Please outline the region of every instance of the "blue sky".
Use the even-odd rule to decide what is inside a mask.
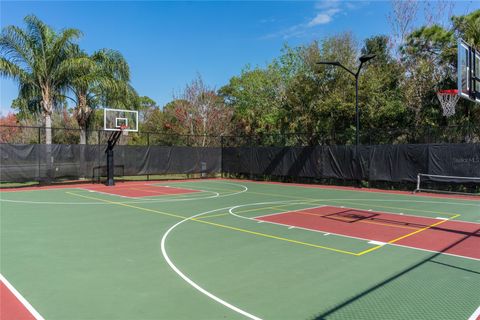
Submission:
[[[292,46],[300,45],[335,34],[347,31],[352,31],[359,41],[373,35],[391,33],[387,17],[392,8],[389,1],[351,1],[239,2],[227,1],[199,2],[163,2],[157,1],[127,2],[101,1],[66,2],[60,1],[44,2],[0,1],[0,26],[13,25],[23,26],[23,16],[34,14],[51,26],[57,29],[72,27],[80,29],[84,34],[78,43],[89,52],[102,48],[118,49],[126,58],[131,68],[132,82],[139,94],[151,97],[161,106],[171,100],[174,92],[178,92],[199,73],[210,86],[218,88],[227,83],[231,77],[238,74],[245,65],[262,66],[278,56],[283,45],[287,43]],[[9,111],[11,102],[17,95],[17,85],[10,80],[0,79],[0,111],[3,116]],[[459,15],[480,7],[479,3],[474,1],[458,1],[453,4],[453,13]],[[420,11],[419,22],[423,19]]]

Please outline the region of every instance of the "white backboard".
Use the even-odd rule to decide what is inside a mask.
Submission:
[[[133,132],[138,132],[138,111],[106,108],[104,108],[104,130],[109,131],[121,131],[121,127],[124,126],[124,131]]]

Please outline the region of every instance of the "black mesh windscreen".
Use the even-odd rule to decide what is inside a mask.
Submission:
[[[72,145],[18,144],[0,144],[0,181],[7,182],[44,181],[64,179],[76,179],[81,178],[94,179],[105,174],[106,162],[105,145]],[[123,175],[128,176],[162,174],[170,173],[175,174],[198,173],[220,173],[221,165],[221,148],[197,147],[172,147],[150,146],[117,146],[114,150],[115,175]]]
[[[134,176],[139,175],[170,174],[217,173],[295,177],[396,182],[415,182],[418,173],[466,177],[480,177],[480,144],[437,144],[354,146],[275,147],[259,146],[225,147],[151,146],[134,146],[122,145],[114,148],[114,158],[116,175]],[[93,178],[103,174],[106,164],[105,145],[51,144],[0,144],[0,181],[9,182],[38,181],[64,179]]]

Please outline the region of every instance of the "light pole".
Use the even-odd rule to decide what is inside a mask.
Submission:
[[[355,144],[358,145],[359,143],[359,130],[360,121],[359,117],[358,98],[358,83],[361,67],[362,69],[363,64],[372,59],[377,55],[374,54],[367,54],[363,55],[359,58],[360,64],[356,73],[350,70],[339,62],[338,61],[330,62],[317,62],[317,64],[326,65],[330,65],[337,66],[342,68],[355,77],[355,104],[356,116],[355,114],[356,120],[356,127]]]

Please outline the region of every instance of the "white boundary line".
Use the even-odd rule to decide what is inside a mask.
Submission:
[[[480,316],[480,305],[468,319],[469,320],[477,320]]]
[[[136,200],[140,200],[146,198],[145,200],[150,200],[154,197],[173,196],[180,196],[189,195],[193,193],[203,192],[214,193],[218,194],[219,193],[211,191],[196,189],[184,189],[190,191],[194,191],[192,192],[181,193],[175,194],[170,194],[166,193],[154,195],[140,196],[135,197],[129,196],[120,195],[118,194],[105,192],[92,189],[82,188],[74,188],[77,189],[82,190],[94,193],[104,194],[105,195],[114,196],[131,199]],[[137,191],[141,191],[141,189],[137,189]],[[176,189],[180,189],[182,188],[178,188]],[[157,199],[152,199],[155,200]]]
[[[10,291],[21,303],[30,313],[32,315],[38,320],[44,320],[44,319],[35,309],[23,296],[19,293],[7,279],[0,273],[0,279]]]
[[[138,200],[138,197],[133,197],[125,196],[117,194],[100,191],[83,188],[75,188],[73,189],[80,190],[88,192],[101,194],[105,195],[114,196],[118,197],[131,199]]]
[[[146,199],[143,201],[126,201],[120,203],[129,204],[135,204],[158,203],[167,203],[172,202],[191,201],[208,199],[217,198],[222,198],[231,196],[243,193],[249,189],[245,186],[240,184],[228,183],[224,183],[227,184],[243,187],[243,190],[242,190],[227,194],[221,194],[217,192],[211,191],[206,191],[204,192],[214,193],[214,196],[200,197],[183,198],[167,199],[161,199],[157,200],[153,199]],[[34,204],[57,205],[109,205],[109,203],[99,202],[52,202],[48,201],[44,202],[40,201],[16,200],[3,199],[2,200],[0,196],[0,202],[22,203],[27,204]],[[84,191],[87,189],[75,188],[65,188],[63,189],[54,189],[57,190],[80,190]],[[204,191],[202,190],[196,189],[200,191]],[[40,191],[39,189],[34,191]]]
[[[335,191],[350,192],[372,193],[375,194],[394,195],[412,197],[416,196],[413,194],[394,193],[390,192],[385,192],[381,190],[370,191],[367,189],[363,191],[361,190],[347,190],[333,187],[331,188],[328,187],[326,188],[321,185],[314,185],[310,186],[307,184],[297,184],[289,185],[288,183],[276,182],[271,183],[271,182],[260,182],[249,180],[246,181],[255,184],[260,184],[265,185],[272,184],[279,185],[285,187],[297,187],[310,189],[333,190]],[[423,197],[433,199],[442,199],[442,197],[426,195],[423,195]],[[472,201],[479,201],[474,199],[462,199],[457,200]],[[447,199],[455,200],[455,198],[451,197],[444,197]]]
[[[321,205],[319,206],[308,207],[303,209],[298,209],[287,211],[280,212],[264,215],[262,215],[249,218],[252,219],[257,219],[266,217],[278,214],[287,213],[293,212],[292,213],[301,211],[313,209],[320,208],[328,206],[329,205]],[[304,203],[300,203],[298,204],[302,204]],[[234,215],[236,214],[231,213]]]
[[[471,221],[459,220],[461,219],[450,220],[452,215],[448,213],[443,213],[451,216],[447,218],[423,216],[405,213],[393,212],[386,211],[373,209],[364,209],[347,206],[331,205],[327,204],[326,206],[352,210],[367,211],[372,211],[372,212],[388,214],[393,215],[407,216],[419,218],[432,219],[443,219],[448,220],[452,222],[459,222],[466,223],[479,224],[479,223]],[[320,199],[314,202],[338,202],[343,200],[346,201],[359,200],[357,199]],[[410,211],[414,211],[416,209],[404,208],[398,208],[401,209]],[[360,204],[364,206],[368,206],[368,204]],[[376,200],[364,200],[367,201],[378,201]],[[442,213],[443,212],[438,212],[435,214]],[[415,202],[414,200],[410,202]],[[480,204],[479,207],[480,210]],[[435,212],[430,212],[433,213]]]
[[[435,253],[439,253],[443,255],[447,255],[469,260],[480,261],[480,259],[476,258],[470,257],[454,254],[432,250],[414,247],[399,244],[395,243],[386,243],[387,245],[406,248],[421,251]],[[319,230],[312,229],[296,226],[294,226],[295,229],[299,229],[314,232],[321,233],[325,235],[329,234],[341,237],[348,238],[365,241],[367,242],[376,241],[371,239],[345,235],[336,233]],[[281,201],[277,202],[256,203],[240,205],[233,207],[229,208],[229,213],[236,217],[244,219],[254,221],[258,221],[254,218],[251,218],[238,215],[232,212],[233,209],[241,207],[250,206],[261,204],[288,203],[288,201]],[[283,226],[287,227],[291,227],[291,225],[261,220],[265,223]],[[301,204],[306,202],[296,202],[294,199],[292,204]],[[281,212],[275,214],[282,214],[287,213],[292,211],[287,211]],[[298,211],[303,210],[299,209]]]
[[[469,260],[480,261],[480,259],[476,258],[470,257],[454,254],[443,252],[426,249],[404,245],[402,245],[395,243],[390,244],[386,243],[386,245],[405,248],[410,249],[434,253],[439,253],[443,255],[447,255]],[[377,240],[370,239],[351,236],[335,233],[318,230],[295,226],[292,226],[296,229],[299,229],[307,231],[321,233],[325,235],[332,235],[341,237],[354,239],[369,242]],[[283,226],[290,227],[291,225],[274,222],[266,221],[262,221],[265,223]]]
[[[357,201],[362,201],[383,202],[402,202],[417,203],[438,204],[442,204],[455,205],[480,207],[480,202],[479,200],[477,204],[467,203],[448,202],[432,201],[416,200],[396,199],[373,199],[353,198],[339,198],[335,199],[329,199],[332,200],[336,200]],[[321,199],[324,200],[330,200],[328,199]]]
[[[175,265],[171,260],[166,251],[165,246],[166,240],[171,231],[179,225],[187,221],[195,218],[202,215],[222,210],[226,210],[231,207],[226,207],[224,208],[216,209],[194,215],[190,217],[180,221],[175,224],[166,231],[161,240],[161,251],[164,258],[172,270],[176,273],[185,281],[190,285],[203,294],[217,302],[234,311],[244,316],[253,320],[262,320],[262,319],[241,309],[218,297],[203,288],[189,278],[178,268]]]
[[[292,226],[296,229],[299,229],[307,231],[320,233],[325,234],[329,234],[341,237],[354,239],[368,242],[373,240],[359,237],[351,236],[340,234],[324,231],[313,229],[297,226]],[[264,203],[256,203],[236,206],[229,209],[229,213],[234,216],[240,218],[257,222],[260,221],[255,218],[252,218],[241,216],[232,212],[234,210],[233,209],[246,206],[250,206],[262,204],[272,204],[272,202],[268,202]],[[259,220],[265,223],[276,225],[284,226],[286,227],[290,227],[291,225],[281,223],[262,220]],[[290,212],[291,211],[286,211],[277,213],[275,214],[282,214]],[[279,201],[281,202],[276,202],[279,203],[285,203],[285,201]],[[291,203],[294,204],[302,204],[300,203]]]

